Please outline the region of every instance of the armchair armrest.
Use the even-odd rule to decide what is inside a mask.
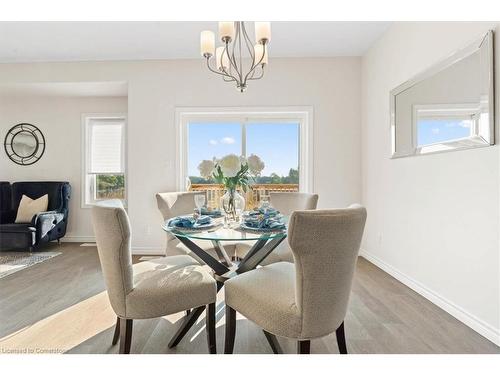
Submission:
[[[57,212],[59,211],[43,211],[34,215],[31,221],[31,225],[34,226],[41,220],[45,220],[54,219],[56,218],[56,215],[62,215],[64,214]]]
[[[52,229],[59,223],[64,219],[64,214],[60,212],[56,211],[45,211],[37,213],[32,219],[31,225],[36,228],[37,234],[37,238],[42,238]]]

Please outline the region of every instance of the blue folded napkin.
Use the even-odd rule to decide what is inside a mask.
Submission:
[[[209,216],[203,216],[203,215],[199,217],[198,218],[195,223],[195,227],[197,225],[206,225],[211,223],[212,222],[212,218]]]
[[[264,230],[266,229],[279,230],[286,229],[286,224],[281,221],[281,217],[273,217],[257,216],[256,215],[245,218],[244,223],[247,227]]]
[[[253,209],[255,210],[249,211],[248,215],[252,216],[263,215],[264,215],[269,217],[276,216],[281,213],[273,207],[268,207],[267,210],[262,207],[260,207],[258,208]]]
[[[213,217],[219,217],[223,215],[219,209],[209,209],[206,207],[202,207],[201,210],[201,215],[205,215]]]
[[[180,216],[169,220],[168,227],[189,228],[197,228],[197,227],[209,224],[212,222],[212,218],[208,216],[201,216],[196,220],[191,216]]]

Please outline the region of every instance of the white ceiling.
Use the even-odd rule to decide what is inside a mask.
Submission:
[[[87,61],[201,58],[199,52],[199,35],[202,30],[217,30],[217,22],[0,22],[0,63],[56,61]],[[318,57],[341,56],[360,56],[389,28],[390,22],[272,22],[272,39],[270,43],[270,57]]]
[[[0,84],[0,96],[8,96],[12,97],[23,96],[65,97],[120,97],[127,96],[128,92],[128,86],[126,82],[52,82],[48,83],[26,83]]]

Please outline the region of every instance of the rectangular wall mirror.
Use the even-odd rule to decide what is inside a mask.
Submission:
[[[494,117],[493,32],[490,31],[470,45],[397,87],[391,91],[391,122],[392,158],[489,146],[494,144]]]

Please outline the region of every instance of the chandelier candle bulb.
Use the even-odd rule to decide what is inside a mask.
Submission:
[[[271,29],[270,22],[255,22],[255,34],[257,43],[261,44],[269,42],[271,39]]]
[[[256,44],[255,46],[254,44],[254,63],[255,65],[262,64],[268,64],[268,53],[267,48],[264,48],[264,45],[260,44]]]
[[[216,50],[216,58],[217,68],[222,71],[223,69],[227,69],[229,66],[229,60],[227,54],[226,52],[225,54],[225,47],[218,47]]]
[[[232,22],[219,22],[219,35],[222,41],[226,42],[226,40],[229,42],[234,39],[235,29],[234,21],[230,21]]]
[[[211,31],[202,31],[200,37],[201,55],[205,57],[208,55],[213,56],[215,51],[215,36],[213,32]]]

